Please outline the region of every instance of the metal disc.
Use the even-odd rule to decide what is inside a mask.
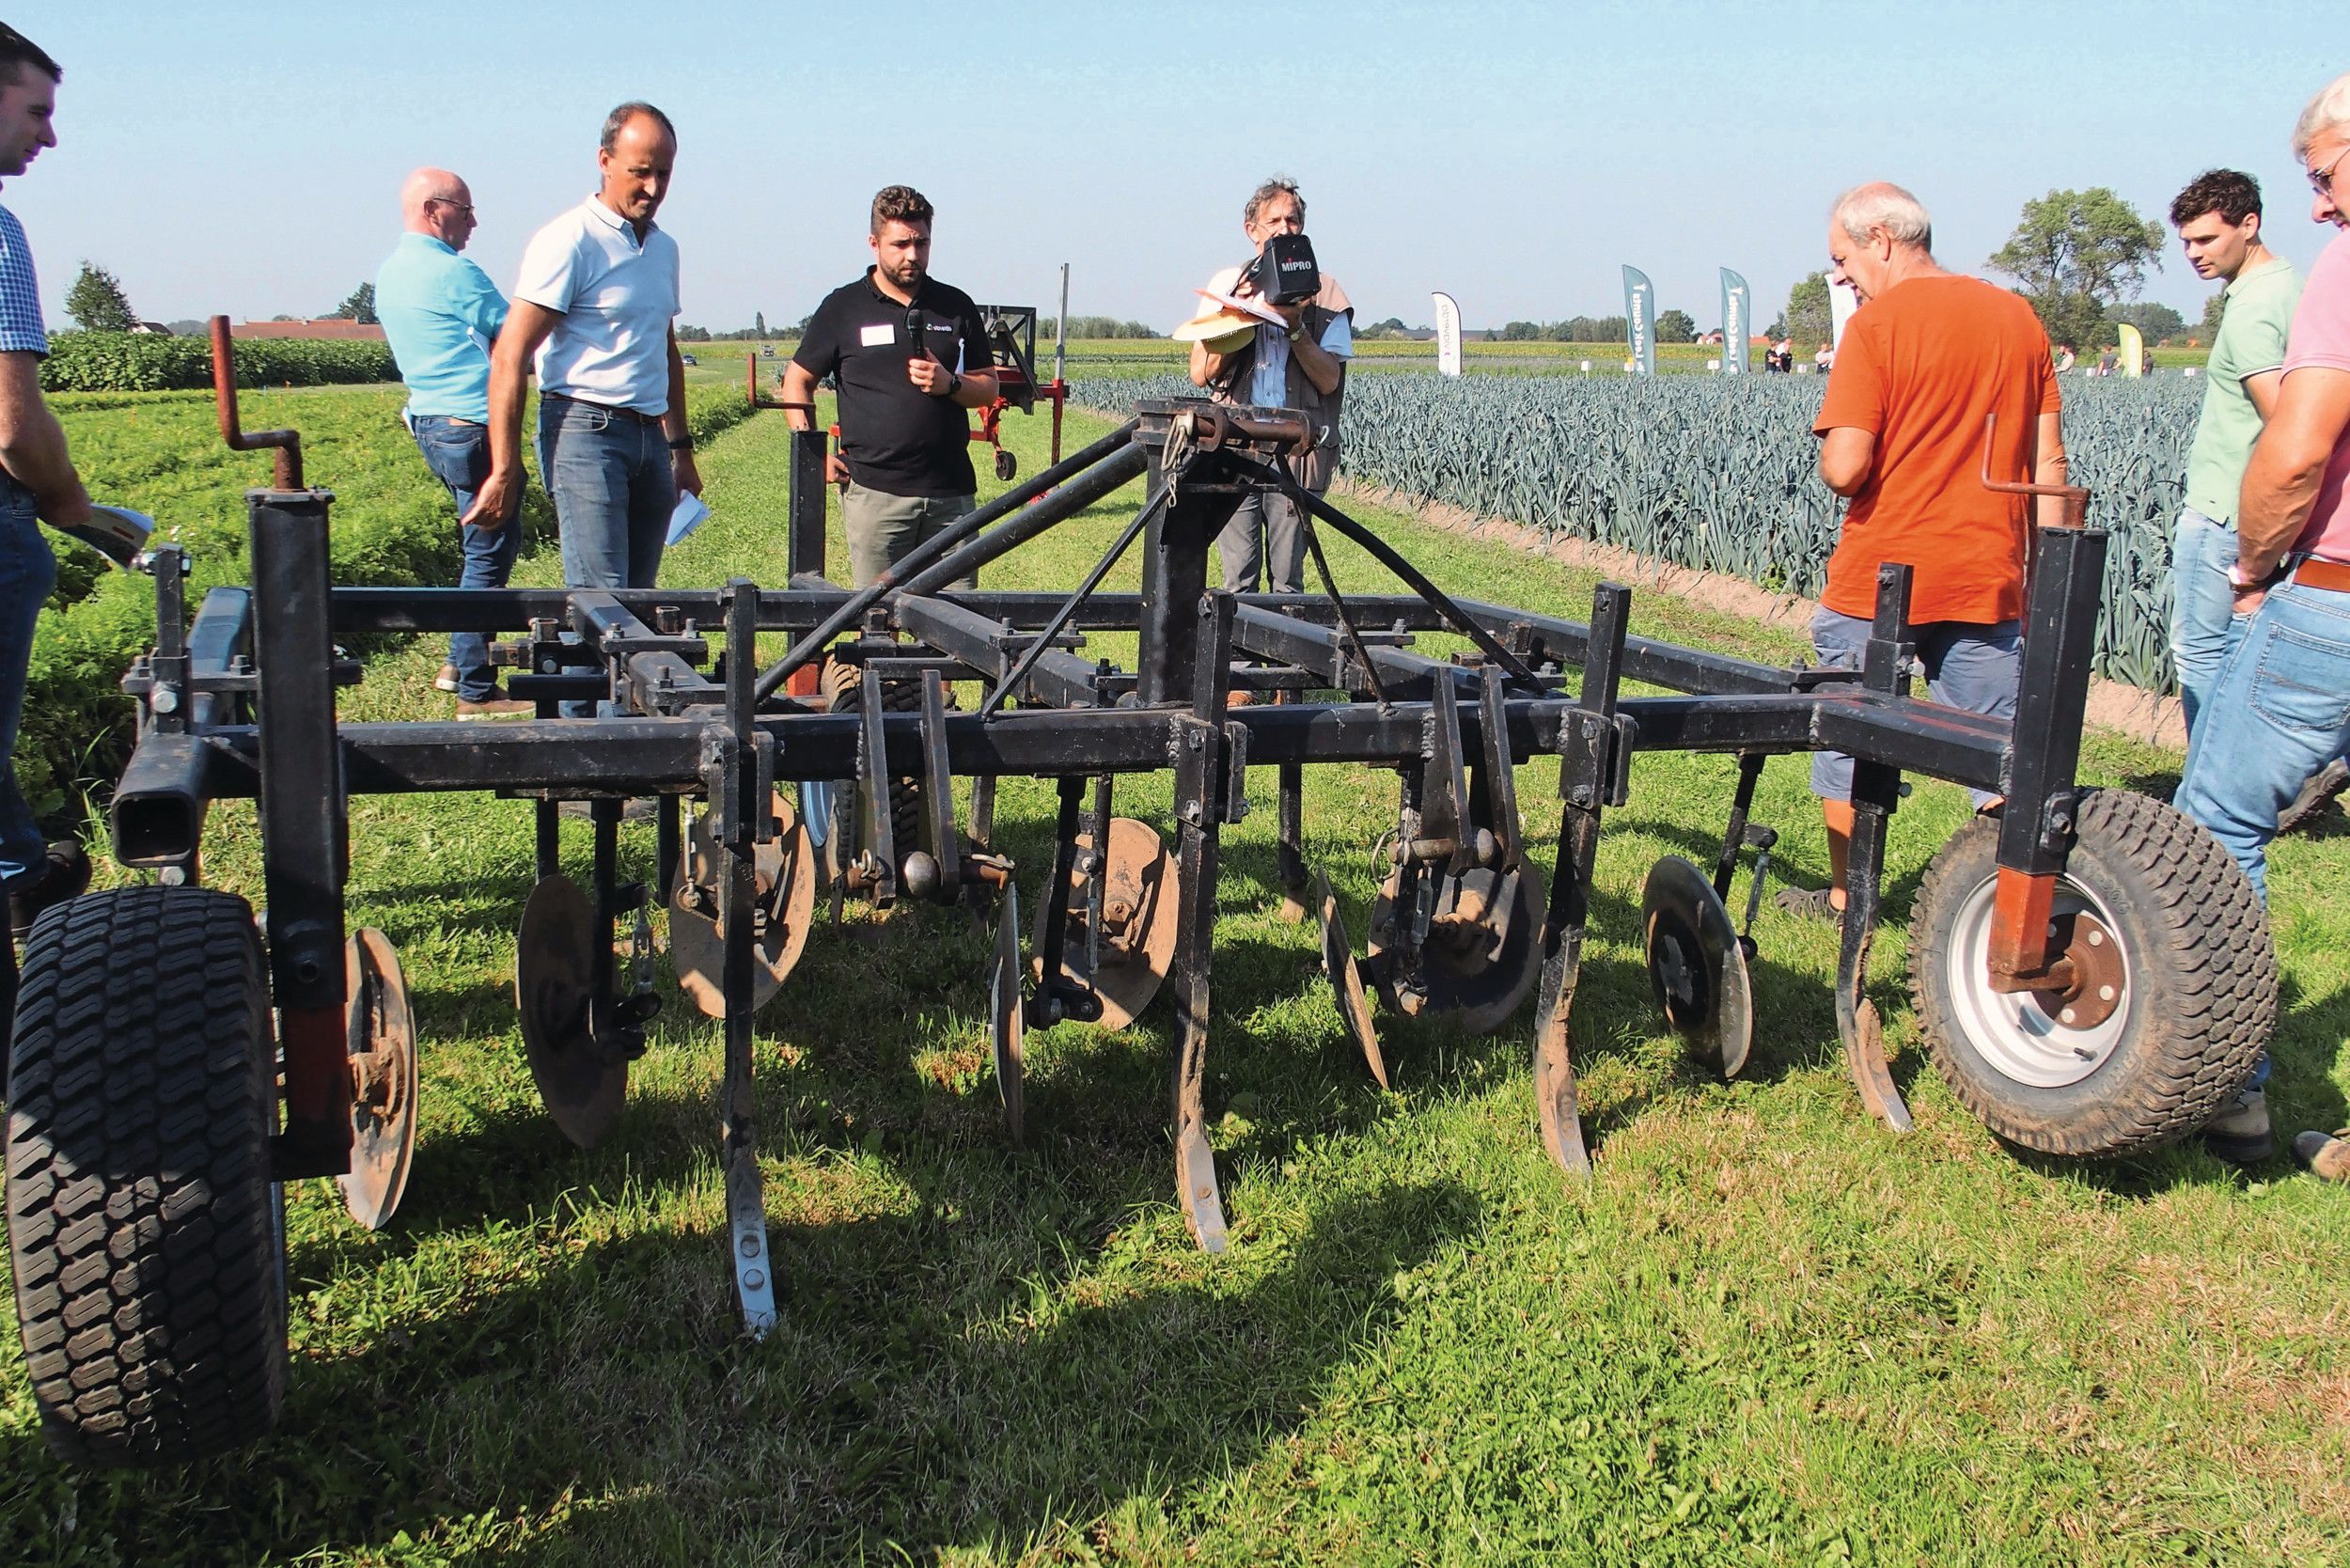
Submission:
[[[1670,1026],[1685,1039],[1714,1055],[1724,1076],[1733,1075],[1744,1066],[1751,1045],[1752,1015],[1750,986],[1743,949],[1726,910],[1709,880],[1692,862],[1678,856],[1665,856],[1651,869],[1643,892],[1643,927],[1647,966],[1656,1000]]]
[[[1361,1052],[1373,1077],[1383,1089],[1389,1087],[1387,1071],[1376,1035],[1365,986],[1341,916],[1325,873],[1317,870],[1315,882],[1323,956],[1342,1024]]]
[[[594,1042],[590,1019],[596,918],[589,898],[567,876],[558,872],[540,878],[526,900],[517,942],[516,990],[526,1058],[543,1104],[566,1137],[582,1148],[592,1147],[618,1119],[625,1100],[628,1069],[626,1059],[607,1061]]]
[[[1090,944],[1087,902],[1081,886],[1069,888],[1064,963],[1070,977],[1091,985],[1102,1005],[1099,1027],[1124,1028],[1150,1005],[1171,965],[1177,933],[1179,870],[1156,830],[1136,819],[1111,818],[1108,854],[1101,871],[1104,918],[1098,971],[1089,973]],[[1044,905],[1040,902],[1031,940],[1040,952],[1031,962],[1031,972],[1041,978]],[[1076,839],[1080,851],[1091,847],[1089,832]]]
[[[380,1230],[397,1211],[411,1173],[415,1137],[419,1073],[413,1017],[403,975],[393,946],[380,930],[363,927],[346,944],[347,1037],[353,1088],[351,1170],[336,1178],[351,1217],[367,1230]]]
[[[781,827],[776,839],[754,850],[760,928],[753,946],[754,1011],[772,999],[797,963],[813,920],[818,859],[806,827],[785,797],[776,793],[771,807]],[[670,957],[681,989],[706,1016],[724,1018],[724,922],[716,915],[724,895],[718,884],[720,854],[704,819],[697,817],[689,832],[684,868],[669,903]],[[710,901],[706,908],[696,901],[695,887],[702,888]]]
[[[1373,906],[1367,969],[1389,1010],[1410,1016],[1442,1011],[1469,1033],[1487,1033],[1506,1023],[1533,989],[1542,966],[1540,930],[1545,915],[1546,888],[1539,869],[1527,861],[1515,871],[1504,873],[1479,867],[1461,875],[1455,887],[1440,872],[1425,872],[1422,879],[1435,883],[1434,917],[1413,974],[1404,974],[1394,937],[1412,912],[1395,907],[1401,872],[1388,875]],[[1503,910],[1509,911],[1506,930],[1497,930]]]
[[[1016,883],[1006,881],[997,919],[995,953],[990,975],[989,1018],[991,1052],[1008,1136],[1015,1144],[1022,1139],[1024,1128],[1024,1010],[1022,992],[1023,966],[1020,961]]]

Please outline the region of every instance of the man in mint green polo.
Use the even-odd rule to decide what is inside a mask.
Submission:
[[[509,304],[477,265],[461,255],[478,222],[466,182],[449,171],[426,166],[410,174],[400,192],[405,232],[375,279],[375,308],[409,392],[405,417],[428,466],[452,495],[461,519],[471,507],[491,467],[487,423],[491,347],[507,321]],[[458,719],[522,717],[536,712],[532,704],[504,697],[480,634],[454,633],[435,685],[457,696]],[[504,588],[517,553],[521,532],[518,503],[505,514],[459,527],[463,557],[459,588]]]
[[[2302,286],[2295,269],[2261,243],[2261,189],[2250,175],[2222,168],[2200,175],[2173,201],[2169,213],[2198,276],[2226,280],[2222,319],[2211,350],[2201,407],[2189,459],[2184,506],[2173,539],[2170,642],[2190,740],[2229,647],[2232,592],[2227,574],[2237,555],[2237,500],[2246,466],[2281,383],[2287,335]]]

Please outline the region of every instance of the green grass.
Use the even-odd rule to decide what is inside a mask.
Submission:
[[[1732,775],[1726,759],[1652,756],[1604,834],[1574,1038],[1599,1168],[1587,1188],[1564,1184],[1535,1141],[1526,1014],[1484,1039],[1383,1019],[1396,1089],[1378,1092],[1342,1045],[1310,931],[1275,917],[1272,792],[1226,839],[1209,1096],[1234,1247],[1214,1261],[1191,1247],[1170,1191],[1164,1005],[1118,1037],[1068,1026],[1028,1038],[1028,1148],[1001,1143],[981,1026],[987,936],[964,914],[914,908],[822,926],[759,1031],[759,1110],[783,1325],[761,1346],[735,1334],[713,1150],[717,1027],[670,1003],[612,1138],[579,1153],[545,1120],[522,1067],[510,993],[512,932],[532,869],[525,808],[479,796],[353,802],[352,914],[400,944],[427,1044],[421,1140],[407,1207],[386,1233],[357,1232],[322,1183],[289,1194],[294,1362],[285,1427],[255,1451],[182,1472],[87,1477],[48,1457],[15,1359],[0,1371],[0,1562],[2323,1562],[2350,1556],[2350,1196],[2279,1167],[2248,1181],[2189,1148],[2108,1168],[2017,1158],[1990,1140],[1925,1066],[1904,998],[1899,925],[1879,943],[1869,978],[1919,1129],[1898,1140],[1867,1121],[1841,1072],[1829,997],[1833,933],[1762,917],[1755,1060],[1739,1083],[1718,1084],[1659,1029],[1636,945],[1639,880],[1659,854],[1709,855]],[[2284,1129],[2345,1121],[2350,834],[2281,843],[2271,873],[2287,987],[2274,1095]],[[716,517],[664,568],[676,584],[779,577],[786,447],[768,415],[716,437],[702,463]],[[1510,550],[1364,512],[1406,555],[1453,590],[1579,616],[1592,579]],[[1361,932],[1393,777],[1339,767],[1308,776],[1307,842]],[[988,575],[991,586],[1066,586],[1132,511],[1130,492]],[[1923,783],[1895,821],[1888,899],[1904,919],[1923,863],[1966,810],[1954,789]],[[438,714],[436,642],[377,654],[347,715]],[[1794,635],[1644,593],[1635,630],[1779,659]],[[1756,814],[1781,828],[1794,874],[1816,886],[1825,857],[1799,759],[1771,765]],[[215,808],[207,870],[258,898],[251,809]],[[1049,791],[1008,783],[998,817],[1024,869],[1046,853]],[[2097,782],[2164,781],[2178,759],[2099,738],[2084,767]],[[1517,780],[1539,862],[1551,863],[1556,766],[1535,762]],[[1166,782],[1124,786],[1124,809],[1163,822]],[[1025,471],[1040,466],[1042,421],[1011,419]],[[1342,544],[1333,562],[1350,587],[1384,585]],[[585,875],[585,831],[569,825],[566,859]],[[522,576],[556,579],[543,546]]]

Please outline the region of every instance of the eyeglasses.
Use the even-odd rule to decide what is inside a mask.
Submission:
[[[458,201],[452,198],[435,196],[427,198],[430,202],[436,202],[445,206],[461,209],[470,216],[475,212],[474,205],[468,202]]]
[[[2304,171],[2314,192],[2322,196],[2333,197],[2332,185],[2335,174],[2346,156],[2350,156],[2350,145],[2345,145],[2324,168]]]

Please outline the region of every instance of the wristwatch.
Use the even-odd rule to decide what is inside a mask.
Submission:
[[[944,395],[950,399],[958,393],[963,383],[963,379],[958,371],[949,371],[949,379]]]
[[[2285,573],[2282,563],[2260,579],[2255,580],[2245,576],[2240,559],[2230,563],[2226,576],[2231,586],[2239,592],[2247,592],[2266,588]]]
[[[1304,336],[1304,327],[1302,322],[1290,327],[1287,332],[1287,337],[1290,342],[1294,343],[1301,341]]]

